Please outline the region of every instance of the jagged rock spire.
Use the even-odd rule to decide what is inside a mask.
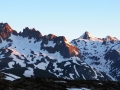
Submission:
[[[80,35],[80,38],[85,39],[94,39],[95,37],[91,35],[87,30],[81,37]]]
[[[108,36],[107,35],[105,39],[104,37],[104,40],[109,41],[114,41],[119,40],[115,37],[113,37],[109,35]]]
[[[24,37],[28,37],[29,39],[34,38],[38,39],[37,40],[41,39],[39,38],[42,37],[42,34],[38,31],[34,29],[36,28],[30,29],[27,27],[24,29],[23,30],[22,34],[21,32],[18,34]]]
[[[9,23],[0,23],[0,36],[4,39],[8,38],[11,34],[12,32],[12,28],[7,24]]]

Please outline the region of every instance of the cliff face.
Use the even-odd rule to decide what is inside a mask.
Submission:
[[[0,36],[3,40],[4,39],[8,38],[11,34],[12,32],[12,28],[7,24],[9,23],[0,23]]]

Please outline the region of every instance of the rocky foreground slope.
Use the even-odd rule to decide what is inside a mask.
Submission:
[[[12,81],[0,80],[0,90],[120,90],[120,84],[119,82],[109,81],[104,81],[88,80],[68,80],[64,79],[52,78],[45,78],[41,77],[43,78],[24,78],[18,79],[14,81]]]

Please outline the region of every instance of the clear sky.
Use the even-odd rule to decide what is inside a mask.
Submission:
[[[105,37],[108,35],[110,35],[118,38],[119,40],[120,38],[120,0],[1,0],[0,3],[0,22],[6,22],[14,29],[18,31],[22,31],[24,27],[34,28],[38,30],[44,35],[52,33],[58,36],[62,36],[62,35],[66,37],[68,41],[71,41],[73,39],[77,38],[83,34],[86,31],[90,32],[93,36],[100,37]]]

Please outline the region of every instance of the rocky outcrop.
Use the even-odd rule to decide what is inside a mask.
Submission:
[[[34,38],[38,40],[42,37],[42,34],[38,31],[33,28],[34,29],[29,29],[27,26],[24,30],[23,28],[23,32],[20,32],[19,35],[23,37],[28,37],[29,39]]]
[[[59,53],[65,58],[69,58],[73,56],[77,56],[80,57],[80,55],[79,51],[76,47],[71,45],[66,39],[64,36],[59,36],[59,37],[49,34],[49,35],[42,38],[41,49],[47,50],[49,53],[61,52]],[[47,44],[48,46],[49,42],[51,42],[51,46],[52,47],[46,47]],[[52,46],[53,44],[54,46],[53,48]]]
[[[12,32],[12,28],[7,24],[9,23],[0,23],[0,36],[2,39],[6,39],[10,36]]]
[[[95,39],[95,37],[91,35],[87,30],[83,35],[78,38],[85,39],[91,40],[89,39]]]

